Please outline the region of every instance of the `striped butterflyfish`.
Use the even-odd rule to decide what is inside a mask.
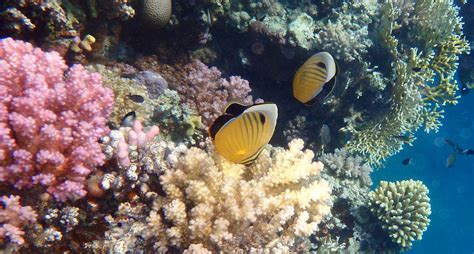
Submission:
[[[311,57],[299,68],[294,77],[293,82],[293,96],[299,101],[308,106],[317,101],[321,102],[329,96],[333,90],[338,72],[338,68],[334,59],[328,52],[322,52],[315,54]]]
[[[276,104],[270,103],[261,103],[248,106],[236,103],[231,103],[225,109],[224,114],[217,118],[210,127],[208,132],[214,143],[216,151],[226,159],[235,163],[244,164],[250,164],[259,156],[265,145],[269,142],[273,135],[278,117],[278,110]]]

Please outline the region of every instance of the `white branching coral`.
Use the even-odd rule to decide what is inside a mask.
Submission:
[[[372,169],[369,164],[364,162],[362,157],[358,156],[352,156],[350,152],[343,148],[341,149],[336,149],[333,153],[323,154],[320,158],[321,161],[325,166],[332,176],[342,179],[359,179],[361,186],[370,186],[372,183],[370,176]]]
[[[328,21],[317,34],[315,40],[317,46],[332,53],[338,59],[349,62],[363,59],[363,55],[367,53],[368,48],[372,46],[373,42],[369,39],[368,24],[372,23],[371,19],[374,14],[374,10],[368,8],[369,4],[365,5],[361,3],[353,2],[355,3],[344,3],[340,14],[335,21]]]
[[[190,251],[197,248],[201,250],[229,252],[244,251],[282,251],[287,252],[296,251],[304,245],[304,239],[318,230],[318,224],[330,211],[330,188],[326,181],[319,178],[320,171],[324,168],[322,163],[313,161],[314,153],[309,150],[302,151],[304,145],[302,140],[292,140],[288,150],[270,147],[264,150],[254,164],[247,166],[232,163],[227,161],[212,150],[208,152],[197,148],[177,148],[168,157],[168,168],[160,178],[161,185],[165,194],[156,198],[148,220],[150,231],[155,233],[156,241],[155,248],[162,253],[170,248]]]
[[[404,249],[409,249],[412,245],[413,241],[422,239],[422,234],[427,228],[430,222],[429,216],[431,212],[430,200],[428,196],[428,188],[420,181],[409,180],[405,181],[389,182],[381,181],[380,186],[374,191],[369,194],[369,202],[373,214],[379,219],[382,224],[382,228],[387,232],[392,240]]]

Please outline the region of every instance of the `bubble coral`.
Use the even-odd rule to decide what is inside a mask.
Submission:
[[[86,194],[84,187],[86,178],[97,166],[102,164],[105,158],[98,142],[99,137],[109,132],[105,123],[113,105],[113,95],[110,89],[103,88],[100,74],[87,72],[80,64],[69,68],[57,52],[44,52],[28,43],[7,38],[0,41],[0,182],[13,185],[17,189],[29,188],[40,185],[47,187],[47,191],[60,201],[81,198]]]

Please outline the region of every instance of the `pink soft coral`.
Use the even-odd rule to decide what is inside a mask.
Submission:
[[[0,205],[0,240],[8,236],[12,242],[22,245],[24,242],[23,236],[24,234],[23,228],[26,224],[36,222],[37,216],[36,212],[29,206],[20,206],[20,198],[17,196],[4,196],[1,198],[3,209]]]
[[[227,80],[221,77],[221,72],[215,67],[210,68],[198,60],[194,60],[192,63],[188,64],[184,67],[188,74],[184,80],[184,84],[180,84],[175,88],[187,104],[198,111],[203,118],[203,124],[208,125],[222,113],[226,105],[230,102],[236,102],[244,104],[253,104],[252,98],[249,94],[251,91],[248,81],[238,76],[232,76]]]
[[[57,200],[76,199],[85,196],[84,183],[86,178],[95,167],[102,164],[105,159],[97,139],[108,132],[106,122],[113,103],[113,94],[111,90],[103,87],[100,74],[87,72],[81,65],[76,65],[69,69],[57,52],[44,52],[28,43],[7,38],[0,41],[0,182],[6,182],[19,189],[40,185],[46,186],[48,192],[54,195]]]

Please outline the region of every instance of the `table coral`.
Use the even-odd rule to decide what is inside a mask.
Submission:
[[[428,196],[428,188],[420,181],[409,180],[405,181],[389,182],[381,181],[379,187],[369,194],[369,203],[373,214],[378,217],[383,228],[395,243],[399,244],[402,249],[410,249],[413,241],[422,239],[423,232],[426,230],[430,222],[429,216],[431,212],[430,200]]]
[[[47,187],[47,191],[61,201],[80,198],[86,194],[84,187],[86,177],[98,166],[102,164],[105,159],[97,139],[108,132],[106,124],[113,102],[113,93],[102,86],[101,77],[98,73],[89,73],[80,64],[69,68],[57,52],[44,52],[28,43],[7,38],[0,41],[0,160],[0,182],[13,185],[17,189],[30,188],[38,185]]]

